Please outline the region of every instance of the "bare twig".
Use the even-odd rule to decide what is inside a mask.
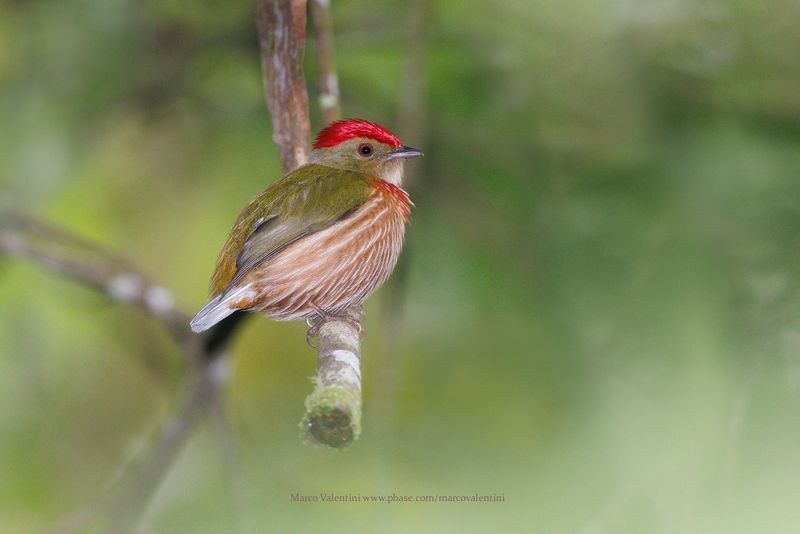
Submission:
[[[306,0],[256,0],[256,17],[266,100],[272,118],[273,138],[278,148],[284,172],[292,170],[306,162],[309,152],[309,135],[310,131],[307,90],[302,65],[304,50],[306,15]]]
[[[114,301],[139,307],[167,327],[180,346],[184,344],[191,334],[187,326],[188,316],[176,308],[172,292],[152,281],[127,261],[115,255],[57,228],[18,211],[5,208],[0,213],[0,252],[15,257],[29,259],[60,274],[71,278],[102,293]]]
[[[186,394],[173,415],[156,434],[151,452],[139,460],[128,471],[127,482],[116,485],[100,499],[77,512],[57,525],[51,532],[66,533],[84,531],[88,526],[104,523],[107,530],[117,532],[133,532],[155,491],[195,427],[198,419],[215,403],[227,379],[224,369],[227,360],[219,358],[223,345],[217,344],[212,352],[202,336],[193,336],[188,327],[189,316],[177,308],[170,292],[150,279],[128,261],[56,227],[14,210],[6,208],[0,211],[0,253],[26,259],[96,290],[113,301],[140,308],[167,328],[178,345],[188,369]]]
[[[340,118],[339,82],[335,67],[333,45],[333,37],[330,7],[330,0],[310,0],[310,9],[315,39],[315,44],[319,91],[318,101],[324,122],[329,123]]]

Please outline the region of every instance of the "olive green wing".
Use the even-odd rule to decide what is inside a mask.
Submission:
[[[324,229],[345,218],[367,200],[371,190],[371,180],[369,175],[312,164],[298,168],[271,186],[247,205],[238,218],[220,254],[211,282],[211,296],[216,296],[235,286],[241,279],[258,266],[269,260],[288,246],[304,237]]]

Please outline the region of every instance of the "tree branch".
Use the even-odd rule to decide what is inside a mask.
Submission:
[[[335,67],[333,45],[332,26],[330,8],[330,0],[310,0],[310,9],[315,39],[316,60],[318,72],[318,88],[319,92],[318,101],[324,121],[326,124],[338,119],[340,115],[339,82]]]
[[[354,324],[342,321],[333,321],[323,324],[318,333],[318,366],[315,390],[305,399],[306,412],[300,425],[311,442],[336,448],[346,447],[359,436],[361,429],[361,373],[360,369],[359,328]]]
[[[172,293],[162,286],[152,281],[126,260],[53,226],[38,220],[26,214],[4,207],[0,212],[0,251],[10,256],[30,260],[98,291],[113,301],[138,307],[163,324],[172,334],[180,346],[184,345],[191,335],[187,322],[190,318],[176,307]],[[185,351],[185,356],[195,356]]]
[[[179,348],[187,368],[187,382],[186,393],[175,412],[155,435],[153,448],[129,470],[127,482],[116,485],[105,497],[74,514],[55,528],[53,532],[78,532],[97,522],[105,522],[110,530],[117,532],[134,532],[150,500],[202,415],[216,402],[228,378],[228,373],[224,372],[226,360],[219,357],[225,345],[217,343],[212,348],[203,336],[193,335],[188,326],[189,316],[177,308],[169,291],[151,280],[125,259],[87,242],[63,230],[5,206],[0,212],[0,253],[28,260],[96,290],[113,301],[140,308],[168,329]]]
[[[265,94],[273,125],[273,139],[278,148],[284,173],[290,171],[307,162],[310,146],[309,139],[310,129],[306,83],[303,73],[303,61],[306,19],[306,0],[256,0],[256,20],[258,29]]]

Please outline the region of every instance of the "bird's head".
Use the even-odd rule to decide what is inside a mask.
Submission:
[[[368,173],[399,186],[402,180],[404,159],[424,155],[417,149],[403,145],[396,135],[379,125],[362,119],[346,119],[333,122],[318,133],[308,162],[346,170]]]

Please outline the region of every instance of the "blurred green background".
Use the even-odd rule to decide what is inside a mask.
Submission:
[[[305,325],[252,318],[233,344],[235,367],[226,406],[240,460],[236,474],[226,467],[218,435],[210,425],[201,425],[158,492],[144,522],[147,532],[403,532],[706,533],[800,532],[800,54],[800,4],[794,0],[744,1],[372,1],[340,0],[332,4],[343,115],[375,119],[427,154],[409,165],[414,178],[407,186],[416,204],[408,240],[408,268],[368,302],[363,346],[364,434],[350,449],[338,453],[302,444],[298,424],[315,366],[314,352],[305,345]],[[164,0],[1,1],[0,6],[0,194],[17,205],[127,256],[169,288],[188,311],[201,307],[217,252],[241,206],[281,174],[262,91],[252,2]],[[100,495],[172,406],[180,374],[178,353],[158,323],[36,266],[0,258],[0,532],[36,532]],[[290,494],[328,492],[365,494],[505,494],[501,503],[291,503]],[[411,84],[406,69],[413,46],[423,51],[424,79],[418,118],[402,109]],[[314,39],[305,54],[315,132],[321,125],[315,103]],[[410,36],[408,17],[417,9],[426,9],[421,34]],[[399,126],[412,124],[417,140]]]

